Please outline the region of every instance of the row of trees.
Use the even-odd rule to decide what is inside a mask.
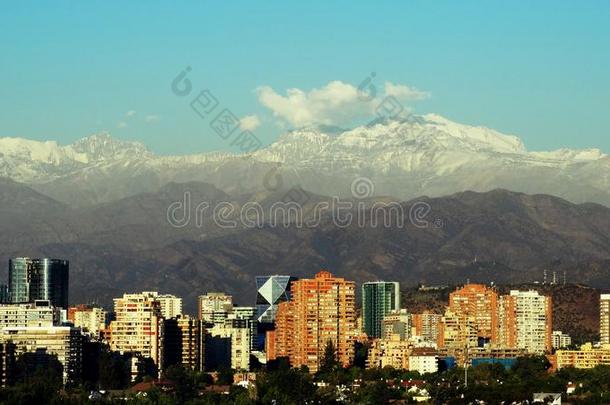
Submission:
[[[544,356],[520,357],[509,370],[499,364],[482,364],[469,370],[467,386],[464,380],[464,368],[456,368],[439,373],[421,376],[415,372],[390,368],[367,369],[360,363],[347,368],[342,367],[336,359],[335,349],[330,343],[326,348],[319,371],[313,375],[305,368],[291,368],[286,359],[279,359],[268,364],[258,372],[255,385],[249,389],[232,385],[233,375],[232,370],[221,370],[215,383],[209,374],[172,366],[164,371],[164,379],[171,382],[171,389],[153,388],[144,394],[131,394],[127,403],[148,404],[287,404],[330,404],[339,403],[362,404],[387,404],[397,400],[407,403],[415,402],[408,391],[401,385],[401,381],[422,379],[433,404],[466,404],[481,401],[490,404],[497,404],[531,400],[534,392],[564,393],[569,382],[576,383],[577,389],[569,399],[572,404],[610,404],[610,366],[599,366],[591,370],[563,369],[555,373],[549,373],[550,364]],[[92,403],[88,398],[89,389],[124,389],[130,385],[129,372],[122,357],[100,346],[89,354],[91,363],[84,369],[82,382],[62,389],[62,365],[51,355],[44,361],[34,353],[26,353],[17,360],[14,385],[0,390],[0,404],[71,404]],[[214,385],[230,386],[228,395],[212,389]],[[140,380],[150,380],[146,367],[141,370]],[[112,398],[103,398],[92,402],[111,403]]]

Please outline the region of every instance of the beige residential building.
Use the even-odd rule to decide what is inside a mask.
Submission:
[[[580,350],[559,350],[555,352],[557,369],[568,367],[571,367],[585,369],[593,368],[598,365],[610,365],[610,344],[605,344],[599,348],[595,348],[589,343],[588,343],[581,346]]]
[[[163,320],[160,303],[156,298],[156,293],[144,292],[139,294],[124,294],[122,298],[114,298],[114,308],[116,319],[110,323],[110,349],[123,353],[137,353],[144,357],[150,357],[158,367],[162,367],[162,352]]]
[[[394,334],[388,338],[380,339],[376,339],[372,341],[368,351],[367,364],[367,368],[382,368],[388,366],[398,369],[409,369],[409,355],[411,351],[411,346],[409,342],[401,339],[399,334]]]
[[[0,329],[7,327],[50,327],[58,324],[59,316],[59,311],[50,305],[50,301],[42,301],[25,304],[6,304],[0,305]]]
[[[600,344],[610,344],[610,294],[601,294],[600,297]]]
[[[425,312],[411,314],[411,336],[419,336],[425,341],[431,342],[437,345],[439,338],[442,318],[441,314],[433,313],[429,311],[423,311]]]
[[[0,340],[4,343],[10,342],[14,345],[15,355],[18,356],[24,353],[29,352],[35,353],[39,355],[55,355],[63,367],[63,380],[64,384],[72,381],[78,381],[81,374],[82,364],[82,336],[79,328],[64,326],[33,326],[29,327],[5,327],[0,332]]]
[[[396,334],[389,339],[376,339],[372,341],[368,352],[367,365],[368,368],[382,368],[388,366],[398,369],[417,371],[422,374],[434,372],[438,371],[438,356],[435,348],[427,347],[414,347],[410,342],[400,339],[400,335]]]
[[[461,313],[457,313],[448,308],[443,316],[438,341],[438,346],[442,348],[456,349],[460,349],[468,347],[478,347],[477,321],[474,315]]]
[[[180,298],[170,294],[161,294],[156,297],[160,303],[161,307],[161,312],[162,316],[166,319],[174,318],[182,314],[182,298]]]
[[[91,337],[99,337],[101,332],[106,328],[107,313],[103,308],[97,307],[92,307],[84,305],[68,308],[68,319],[73,322],[74,326],[82,328],[84,332],[88,333]]]

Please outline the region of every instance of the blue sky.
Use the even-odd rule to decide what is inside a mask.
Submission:
[[[610,154],[610,1],[587,1],[485,2],[481,1],[337,2],[189,2],[71,2],[18,2],[3,4],[0,16],[0,78],[3,90],[0,99],[0,136],[16,136],[67,143],[105,129],[117,138],[142,141],[157,153],[168,154],[232,149],[190,108],[188,98],[174,96],[169,83],[188,65],[194,91],[208,88],[223,106],[239,117],[256,115],[261,124],[253,132],[266,144],[272,142],[284,128],[296,125],[283,109],[287,88],[301,89],[308,102],[315,102],[311,89],[326,89],[333,80],[356,86],[373,72],[380,90],[386,81],[429,93],[429,98],[407,100],[414,113],[435,112],[462,123],[482,125],[521,136],[529,150],[598,147]],[[261,103],[261,88],[280,100],[270,108]],[[367,118],[347,114],[356,121]]]

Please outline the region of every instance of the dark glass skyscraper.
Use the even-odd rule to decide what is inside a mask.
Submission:
[[[9,259],[9,279],[8,292],[10,303],[22,303],[33,302],[36,300],[49,300],[53,306],[68,309],[68,303],[69,261],[44,258],[40,259],[22,258]]]
[[[362,285],[362,304],[363,324],[365,333],[370,337],[379,338],[382,336],[382,323],[383,319],[389,312],[400,308],[400,291],[398,282],[388,282],[379,281],[375,282],[367,282]]]

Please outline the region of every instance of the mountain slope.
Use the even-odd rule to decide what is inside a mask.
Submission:
[[[422,228],[413,226],[407,214],[389,226],[372,226],[369,213],[362,225],[354,222],[348,227],[338,226],[327,213],[315,227],[277,226],[220,228],[208,212],[197,222],[194,209],[200,202],[209,202],[211,206],[230,201],[237,209],[250,201],[258,201],[265,210],[284,195],[282,191],[230,195],[211,185],[199,183],[169,184],[157,192],[142,194],[93,207],[71,208],[41,195],[21,184],[0,182],[0,195],[30,195],[35,204],[20,206],[20,198],[4,205],[0,220],[7,231],[0,233],[0,261],[6,263],[9,257],[45,255],[66,258],[71,261],[71,302],[95,300],[109,305],[112,297],[126,291],[156,289],[185,296],[185,308],[193,310],[197,294],[219,288],[234,294],[240,304],[250,304],[254,298],[254,275],[287,273],[302,277],[309,276],[322,267],[359,282],[376,279],[398,280],[408,286],[420,283],[461,283],[466,280],[504,283],[541,281],[544,268],[563,276],[564,269],[569,282],[576,280],[599,287],[610,288],[610,209],[596,204],[575,204],[547,195],[529,195],[500,190],[484,193],[466,192],[438,198],[425,197],[401,204],[405,214],[415,202],[426,202],[432,208],[425,218],[429,226]],[[191,221],[183,227],[172,226],[167,220],[168,206],[183,199],[187,191],[191,199]],[[329,198],[312,195],[309,205]],[[239,220],[239,208],[225,219]]]

